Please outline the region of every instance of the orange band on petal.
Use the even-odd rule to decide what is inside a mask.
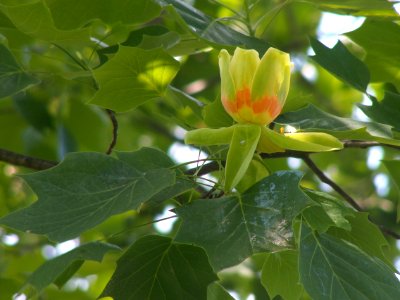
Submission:
[[[242,90],[240,90],[236,92],[236,98],[237,106],[238,110],[239,110],[245,106],[250,107],[251,107],[251,99],[250,90],[249,88],[245,88]]]
[[[274,117],[278,115],[280,112],[282,108],[278,99],[276,96],[265,96],[260,100],[253,102],[252,105],[253,112],[257,114],[259,113],[268,112],[270,116]]]

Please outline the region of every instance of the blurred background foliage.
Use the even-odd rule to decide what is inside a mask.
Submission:
[[[274,0],[191,0],[184,1],[210,17],[209,27],[222,24],[219,34],[207,35],[202,24],[181,13],[188,26],[171,7],[161,9],[153,2],[145,13],[111,11],[123,1],[112,1],[115,6],[109,7],[106,1],[94,1],[87,10],[84,5],[91,1],[46,0],[34,2],[43,6],[54,23],[48,31],[67,30],[74,42],[64,45],[63,40],[55,41],[41,32],[42,28],[16,28],[17,17],[4,9],[8,1],[0,1],[0,41],[9,48],[24,70],[40,79],[40,84],[20,93],[0,99],[0,148],[48,160],[60,161],[68,152],[83,151],[106,152],[112,137],[112,125],[105,110],[88,103],[97,90],[91,72],[116,52],[116,44],[141,47],[147,49],[162,46],[181,63],[181,68],[171,85],[197,99],[200,106],[191,106],[185,96],[180,97],[172,90],[164,98],[146,103],[133,111],[118,113],[118,139],[115,149],[121,151],[132,151],[144,146],[156,147],[165,151],[178,162],[196,159],[200,152],[182,150],[183,129],[205,126],[201,107],[218,100],[220,91],[217,54],[220,48],[233,48],[232,39],[240,44],[244,37],[251,39],[248,44],[259,50],[268,44],[290,53],[294,64],[290,93],[284,111],[292,111],[310,103],[337,116],[368,120],[357,105],[371,103],[362,93],[336,78],[307,56],[311,53],[309,39],[314,36],[332,48],[338,37],[354,55],[364,60],[375,83],[369,86],[369,91],[381,100],[388,83],[393,90],[400,89],[400,40],[399,15],[393,8],[393,3],[377,0],[354,1]],[[160,206],[142,210],[140,214],[130,212],[110,218],[106,222],[83,234],[79,239],[60,244],[51,243],[44,237],[0,227],[0,299],[10,299],[31,272],[48,259],[86,241],[105,238],[123,247],[129,245],[141,236],[153,233],[172,235],[174,230],[161,231],[153,221],[161,218],[176,201],[184,202],[193,195],[185,194]],[[339,152],[318,154],[313,157],[320,168],[346,191],[379,222],[393,229],[400,229],[396,222],[399,191],[381,160],[400,159],[398,150],[378,146],[367,149],[346,149]],[[114,270],[116,254],[107,254],[103,263],[87,262],[61,290],[51,285],[39,299],[93,299],[99,295]],[[257,255],[238,266],[224,271],[221,276],[223,286],[241,299],[269,299],[259,280],[259,272],[265,257]],[[0,216],[34,202],[36,197],[23,181],[15,175],[33,172],[28,169],[0,162]],[[312,188],[332,192],[329,186],[321,183],[300,160],[293,158],[265,160],[270,170],[298,169],[305,173],[303,185]],[[392,238],[388,240],[392,245],[387,254],[400,268],[399,249]],[[239,36],[230,36],[226,28],[234,29]],[[86,34],[91,34],[91,41],[81,39]],[[195,35],[201,31],[205,39]],[[350,24],[346,29],[340,22]],[[115,232],[124,232],[112,237]]]

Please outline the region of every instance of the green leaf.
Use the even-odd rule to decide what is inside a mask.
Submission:
[[[240,124],[234,126],[234,130],[228,152],[226,161],[225,172],[225,180],[224,187],[225,191],[231,191],[239,182],[244,176],[253,157],[260,137],[261,127],[257,125],[238,125]]]
[[[400,194],[400,161],[398,160],[384,160],[383,162],[385,166],[389,172],[391,178],[394,182],[396,187],[397,187],[398,194]],[[400,197],[398,197],[397,206],[397,222],[399,222],[400,220]]]
[[[114,24],[118,22],[131,25],[136,24],[141,24],[151,20],[159,15],[161,8],[155,1],[151,0],[128,1],[122,0],[115,0],[111,1],[105,0],[98,0],[94,2],[90,0],[46,0],[57,27],[61,29],[76,29],[88,24],[91,21],[95,19],[100,19],[109,24]]]
[[[310,227],[320,232],[324,232],[331,227],[337,227],[346,230],[351,231],[351,224],[346,218],[346,216],[354,216],[355,211],[352,209],[344,205],[342,201],[326,193],[310,190],[305,190],[305,193],[313,200],[319,205],[317,206],[315,205],[305,209],[302,213]]]
[[[207,300],[234,300],[234,299],[221,285],[216,282],[212,282],[208,287],[207,292]]]
[[[146,236],[133,243],[117,262],[117,268],[102,294],[101,297],[109,296],[116,300],[134,299],[170,299],[172,300],[207,299],[207,288],[208,284],[218,279],[208,262],[207,256],[203,249],[190,245],[181,244],[173,242],[170,238],[158,236]]]
[[[193,130],[186,133],[185,138],[185,144],[191,144],[203,146],[218,145],[225,145],[230,144],[236,126],[231,126],[229,127],[224,127],[216,129],[208,128],[202,128]]]
[[[389,246],[387,241],[378,227],[370,221],[368,217],[368,213],[364,213],[357,212],[347,218],[351,226],[351,230],[343,230],[339,228],[330,228],[329,233],[339,238],[347,241],[355,245],[372,257],[376,257],[387,264],[389,267],[393,264],[388,260],[383,251],[383,249]]]
[[[310,57],[324,68],[343,81],[351,85],[355,88],[363,92],[366,91],[370,78],[368,70],[364,63],[350,53],[340,41],[331,49],[327,47],[316,39],[310,39],[311,45],[316,55]]]
[[[400,283],[395,276],[393,271],[377,258],[372,258],[354,246],[334,237],[324,234],[318,234],[303,225],[301,230],[300,253],[299,259],[300,277],[305,289],[312,298],[316,300],[335,299],[339,300],[368,299],[400,299]]]
[[[269,46],[268,43],[259,39],[245,35],[223,24],[220,20],[214,19],[184,2],[179,0],[162,0],[166,5],[169,4],[172,6],[166,6],[165,9],[171,15],[170,18],[175,20],[183,27],[197,38],[205,41],[209,44],[217,48],[233,48],[236,46],[257,50],[260,54],[264,54]]]
[[[316,107],[310,104],[304,108],[293,112],[289,112],[282,115],[277,119],[277,122],[283,124],[290,125],[302,131],[322,131],[341,139],[357,140],[376,141],[384,144],[400,146],[400,141],[393,138],[393,135],[390,126],[373,122],[363,122],[354,120],[347,118],[338,117],[320,110]]]
[[[80,246],[66,253],[48,261],[43,264],[29,276],[25,284],[34,286],[38,292],[39,292],[52,283],[54,283],[60,288],[64,285],[67,280],[78,270],[85,260],[89,260],[101,262],[105,254],[110,251],[120,251],[120,248],[112,244],[97,242],[91,242]]]
[[[175,172],[165,168],[154,169],[144,172],[138,170],[133,166],[123,161],[98,153],[74,153],[67,155],[62,163],[51,169],[22,176],[37,194],[40,199],[28,207],[19,210],[0,218],[0,223],[16,229],[46,235],[51,239],[57,241],[63,241],[77,236],[81,233],[101,223],[112,215],[119,214],[129,210],[138,209],[141,204],[149,200],[159,192],[175,183]]]
[[[14,24],[16,28],[25,34],[33,37],[64,46],[75,46],[79,47],[83,45],[88,45],[92,44],[88,28],[68,31],[60,30],[55,27],[51,13],[44,0],[38,0],[20,1],[17,3],[12,0],[0,0],[0,11],[4,13],[10,20]]]
[[[368,67],[371,73],[371,81],[390,82],[400,89],[400,58],[398,54],[400,51],[400,26],[394,22],[383,20],[367,19],[360,28],[352,32],[345,34],[366,50],[365,63]]]
[[[372,106],[363,105],[359,104],[358,107],[369,117],[375,121],[393,126],[396,130],[400,131],[400,121],[399,117],[400,113],[400,96],[399,94],[386,91],[383,100],[378,102],[376,98],[371,96],[370,98],[372,101]]]
[[[193,243],[204,248],[209,256],[213,267],[218,270],[237,264],[253,254],[259,252],[280,250],[293,247],[292,219],[309,203],[309,199],[299,188],[299,182],[301,178],[301,173],[294,171],[282,171],[273,174],[260,181],[241,195],[223,197],[216,199],[206,199],[198,200],[187,206],[176,209],[177,213],[183,220],[177,235],[177,240]]]
[[[321,152],[342,149],[343,147],[342,143],[338,139],[331,135],[325,133],[317,132],[305,132],[291,133],[281,134],[270,129],[266,127],[262,127],[261,133],[264,140],[270,141],[274,144],[283,149],[311,152]],[[262,147],[263,143],[258,146],[259,151],[268,153],[270,152],[269,148],[266,149]]]
[[[356,16],[386,17],[398,18],[398,15],[394,9],[392,3],[386,1],[378,0],[295,0],[295,1],[308,3],[313,4],[320,8],[321,10],[335,12],[341,14],[346,14]]]
[[[233,119],[226,112],[223,106],[221,101],[218,99],[213,102],[212,103],[205,106],[203,111],[204,113],[204,121],[208,127],[213,128],[228,127],[233,125],[234,123]]]
[[[268,254],[267,258],[262,268],[261,281],[262,285],[266,288],[271,299],[275,298],[275,296],[279,295],[286,300],[296,300],[300,298],[304,292],[303,288],[299,281],[300,281],[298,269],[298,252],[294,250],[287,250]]]
[[[24,71],[18,63],[8,48],[4,45],[0,43],[0,87],[1,85],[0,94],[0,98],[11,96],[21,91],[41,82],[36,78]]]
[[[134,152],[116,152],[118,158],[140,171],[144,173],[150,170],[156,170],[162,168],[170,168],[175,165],[169,156],[160,150],[153,148],[144,147],[139,150]],[[179,195],[194,188],[194,183],[188,179],[184,178],[184,174],[180,170],[176,170],[176,182],[172,185],[160,191],[153,196],[145,203],[147,207],[152,206],[156,206],[167,200]]]
[[[99,90],[91,101],[94,104],[120,112],[133,109],[149,100],[157,99],[163,96],[165,90],[176,74],[179,68],[179,63],[161,49],[145,50],[138,48],[120,46],[119,50],[113,58],[94,71],[94,75],[99,85]]]

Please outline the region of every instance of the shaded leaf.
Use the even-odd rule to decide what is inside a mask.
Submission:
[[[384,254],[383,249],[389,246],[387,241],[379,228],[369,220],[368,213],[355,212],[352,216],[347,217],[348,220],[351,226],[351,230],[347,230],[345,231],[339,228],[330,228],[329,233],[339,238],[350,242],[358,247],[369,255],[378,258],[389,266],[393,265]]]
[[[359,104],[358,107],[369,117],[375,121],[393,126],[396,130],[400,131],[400,121],[399,117],[400,113],[400,95],[392,92],[386,91],[384,98],[378,102],[376,98],[371,96],[370,98],[372,102],[372,106],[363,105]]]
[[[292,250],[282,251],[268,254],[262,269],[261,282],[268,292],[271,299],[278,295],[279,295],[286,300],[296,300],[300,298],[304,292],[303,288],[299,281],[300,281],[298,269],[298,251]]]
[[[221,285],[216,282],[209,284],[207,291],[207,300],[234,300],[234,299]]]
[[[383,162],[385,166],[389,172],[391,178],[394,182],[397,189],[398,193],[400,193],[400,161],[396,160],[384,160]],[[399,196],[397,203],[397,222],[399,222],[400,220],[400,198]]]
[[[218,99],[213,102],[209,104],[204,107],[204,121],[208,127],[213,128],[228,127],[234,124],[234,120],[227,114],[223,106],[221,101]]]
[[[350,53],[340,41],[331,49],[327,47],[316,39],[310,39],[311,45],[316,55],[310,57],[324,68],[337,77],[360,91],[365,92],[370,78],[368,70],[364,63]]]
[[[345,218],[348,216],[354,216],[355,212],[354,210],[344,205],[342,201],[326,193],[310,190],[305,190],[305,193],[314,201],[320,205],[317,206],[315,205],[305,209],[302,213],[310,227],[320,232],[324,232],[331,227],[337,227],[346,230],[351,230],[351,223]]]
[[[400,51],[400,26],[393,22],[385,20],[369,19],[364,22],[362,26],[356,30],[346,34],[349,37],[355,42],[365,49],[366,55],[364,61],[371,73],[371,81],[391,82],[400,90],[400,58],[398,54]]]
[[[0,87],[1,85],[0,94],[0,98],[11,96],[29,87],[41,82],[36,78],[24,71],[18,63],[8,48],[4,45],[0,43]]]
[[[130,25],[144,23],[158,16],[162,8],[153,0],[141,0],[137,1],[115,0],[111,1],[105,0],[98,0],[94,2],[90,0],[46,0],[57,27],[61,29],[76,29],[88,24],[91,21],[95,19],[100,19],[109,24],[113,24],[119,22]]]
[[[226,196],[218,199],[206,199],[198,200],[187,206],[175,209],[183,221],[176,238],[180,241],[190,242],[203,247],[206,251],[214,268],[219,270],[239,263],[254,253],[279,250],[293,247],[292,219],[309,203],[309,199],[299,188],[299,182],[301,178],[301,173],[294,171],[282,171],[273,174],[260,181],[241,195]]]
[[[17,3],[12,0],[0,0],[0,9],[10,20],[15,26],[19,30],[25,34],[30,36],[50,42],[56,43],[63,46],[78,46],[92,44],[90,40],[90,34],[88,28],[67,31],[65,30],[60,30],[56,28],[50,11],[46,4],[43,0],[20,1]]]
[[[318,109],[318,108],[311,104],[303,108],[293,112],[289,112],[282,115],[276,121],[283,124],[290,125],[302,131],[320,131],[328,133],[340,139],[357,140],[376,141],[384,144],[400,146],[400,141],[393,138],[393,135],[390,126],[373,122],[366,122],[358,121],[347,118],[338,117]]]
[[[177,0],[162,0],[165,4],[169,4],[173,6],[166,6],[166,10],[171,14],[173,18],[189,32],[198,38],[207,42],[213,46],[219,48],[226,48],[231,46],[232,50],[234,46],[240,46],[245,48],[257,50],[260,54],[264,54],[269,46],[268,43],[259,39],[245,35],[225,25],[219,20],[211,18],[183,1]]]
[[[120,46],[116,55],[100,67],[94,71],[94,75],[99,85],[99,89],[92,100],[92,103],[120,112],[130,110],[150,100],[157,99],[163,96],[165,90],[178,71],[179,67],[179,63],[161,49],[145,50],[138,48]]]
[[[118,158],[134,167],[144,173],[150,170],[156,170],[160,168],[170,168],[174,166],[174,163],[169,156],[160,150],[153,148],[144,147],[139,150],[134,152],[116,152]],[[191,181],[183,177],[183,172],[179,170],[176,170],[176,176],[182,178],[177,178],[174,184],[160,191],[149,199],[146,203],[146,206],[156,206],[167,200],[179,195],[194,188],[194,183]]]
[[[174,184],[175,180],[175,172],[162,167],[144,172],[139,171],[135,167],[124,162],[100,153],[73,153],[68,155],[62,163],[51,169],[22,176],[39,197],[38,201],[27,207],[0,218],[0,223],[16,229],[46,235],[51,239],[57,241],[63,241],[77,236],[84,231],[98,225],[112,215],[139,208],[142,203],[147,201],[164,189]]]
[[[318,234],[303,225],[301,230],[300,253],[299,263],[301,280],[306,290],[311,297],[316,300],[337,299],[337,300],[370,299],[396,299],[400,298],[400,283],[391,269],[378,259],[369,256],[354,246],[334,237],[324,234]]]
[[[140,300],[145,299],[170,299],[172,300],[207,299],[207,288],[208,284],[218,279],[216,275],[209,264],[206,253],[201,248],[189,245],[175,243],[170,238],[158,236],[146,236],[133,243],[117,262],[117,268],[102,294],[102,297],[109,296],[116,300],[136,299]]]
[[[51,283],[55,283],[60,288],[64,285],[67,280],[78,270],[85,260],[89,260],[101,262],[105,254],[110,251],[120,251],[120,248],[112,244],[97,242],[91,242],[80,246],[64,254],[45,262],[36,270],[30,275],[25,284],[34,286],[38,292],[39,292]]]

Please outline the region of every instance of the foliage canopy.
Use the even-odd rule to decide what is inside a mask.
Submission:
[[[244,0],[140,0],[136,1],[44,0],[0,0],[0,299],[81,299],[112,298],[117,300],[170,299],[256,299],[400,299],[400,283],[396,276],[395,261],[399,258],[400,182],[400,40],[399,15],[393,6],[397,3],[381,0]],[[221,50],[227,58],[237,47],[256,50],[261,58],[271,46],[290,54],[292,64],[290,90],[281,114],[269,126],[236,124],[222,106],[218,56]],[[336,44],[329,47],[319,24],[334,13],[337,18],[362,17],[362,26],[350,32],[343,32]]]

